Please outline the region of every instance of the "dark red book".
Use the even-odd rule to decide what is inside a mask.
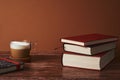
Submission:
[[[61,41],[61,42],[66,43],[79,45],[84,46],[88,46],[92,45],[97,44],[108,42],[115,41],[119,39],[115,36],[113,36],[101,34],[94,33],[96,34],[88,34],[75,36],[62,38]]]
[[[108,51],[102,52],[101,53],[91,56],[90,56],[82,54],[78,54],[70,52],[65,52],[63,53],[62,62],[63,66],[73,67],[80,68],[90,69],[97,70],[101,70],[109,63],[114,59],[115,55],[114,51],[115,53],[115,50],[113,49]]]
[[[24,63],[22,62],[15,61],[8,58],[0,58],[0,75],[2,73],[6,73],[14,71],[23,69]]]
[[[87,46],[82,46],[70,44],[65,44],[67,43],[63,44],[64,50],[64,51],[73,52],[77,54],[81,54],[92,55],[98,54],[102,52],[108,51],[108,50],[116,48],[116,41],[112,42],[108,42],[95,45]]]

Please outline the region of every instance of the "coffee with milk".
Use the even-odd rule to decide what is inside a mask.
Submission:
[[[24,58],[29,57],[31,48],[31,43],[30,42],[16,41],[11,41],[10,43],[11,57],[16,58]]]

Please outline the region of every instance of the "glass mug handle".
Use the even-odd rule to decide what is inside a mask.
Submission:
[[[32,42],[28,40],[22,40],[25,42],[29,42],[30,44],[30,50],[34,52],[35,50],[36,52],[36,47],[34,47],[38,44],[36,42]]]

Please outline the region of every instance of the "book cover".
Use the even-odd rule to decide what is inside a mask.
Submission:
[[[14,61],[8,58],[0,58],[0,74],[3,73],[7,73],[13,71],[19,70],[23,69],[24,65],[24,64],[25,63],[21,62]]]
[[[70,52],[65,52],[63,53],[62,62],[63,66],[73,67],[80,68],[88,69],[97,70],[101,70],[114,59],[115,55],[115,52],[114,54],[115,50],[113,49],[105,52],[104,52],[91,56],[86,55],[82,54],[78,54]]]
[[[118,37],[114,36],[107,35],[95,33],[93,34],[88,34],[75,36],[62,38],[61,41],[61,42],[66,43],[74,44],[83,46],[87,46],[97,44],[108,42],[114,41],[118,40]]]

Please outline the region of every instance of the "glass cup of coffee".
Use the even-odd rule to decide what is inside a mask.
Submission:
[[[18,41],[11,41],[10,44],[11,57],[14,58],[26,58],[30,56],[31,44],[30,42]]]

